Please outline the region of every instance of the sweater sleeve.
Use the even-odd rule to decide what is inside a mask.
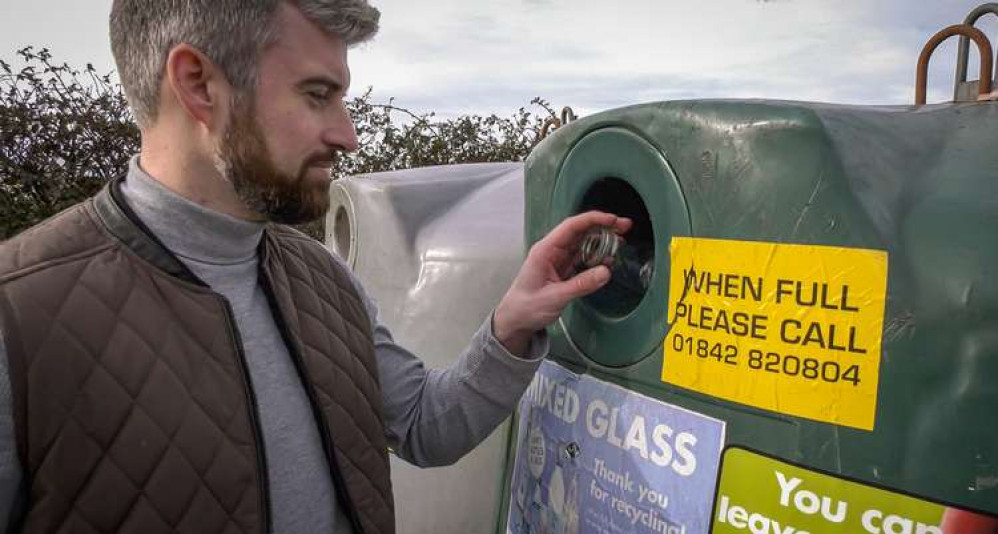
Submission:
[[[531,338],[527,356],[521,358],[510,354],[493,335],[492,313],[472,337],[469,344],[458,359],[447,368],[429,369],[420,358],[395,342],[388,327],[381,322],[376,303],[367,295],[360,282],[351,272],[354,284],[365,303],[371,322],[383,396],[386,435],[390,445],[398,456],[415,465],[425,467],[452,464],[469,452],[510,415],[530,382],[549,348],[546,332],[540,331]]]

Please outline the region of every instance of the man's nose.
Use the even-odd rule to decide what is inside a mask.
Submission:
[[[348,113],[338,113],[337,115],[324,131],[322,140],[325,145],[347,152],[357,151],[359,144],[354,125]]]

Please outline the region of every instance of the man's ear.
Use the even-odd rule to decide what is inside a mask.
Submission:
[[[212,130],[220,119],[225,107],[225,98],[231,89],[226,78],[216,64],[197,49],[187,44],[181,44],[171,49],[166,62],[166,73],[167,89],[172,92],[177,102],[192,119]]]

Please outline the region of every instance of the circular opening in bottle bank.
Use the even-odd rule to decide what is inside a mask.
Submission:
[[[613,258],[609,263],[613,272],[610,283],[598,292],[569,304],[561,315],[559,325],[567,338],[581,354],[599,364],[611,367],[630,366],[654,354],[660,354],[661,343],[668,329],[667,314],[669,267],[669,243],[673,235],[690,235],[691,228],[688,210],[678,180],[663,152],[636,133],[620,127],[605,127],[588,133],[575,144],[564,157],[551,193],[549,212],[550,225],[582,211],[596,209],[631,218],[635,223],[630,232],[617,241],[614,236],[590,237],[596,241],[590,245],[596,257]]]
[[[596,293],[585,297],[584,302],[599,312],[609,317],[623,317],[632,312],[642,300],[647,292],[654,270],[654,235],[648,210],[637,191],[625,181],[615,178],[606,178],[596,181],[583,196],[578,212],[598,210],[629,218],[634,222],[632,229],[625,236],[618,236],[608,229],[601,229],[587,235],[581,246],[580,259],[586,268],[603,263],[609,266],[612,274],[610,282]]]
[[[349,257],[352,242],[350,219],[345,207],[341,205],[337,208],[334,218],[334,238],[333,243],[335,252],[345,260]]]

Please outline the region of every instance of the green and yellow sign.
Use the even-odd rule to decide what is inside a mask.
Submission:
[[[819,473],[738,448],[729,448],[725,451],[712,522],[711,534],[973,534],[992,531],[985,528],[998,528],[998,518],[949,507],[910,496]],[[980,525],[982,530],[967,531],[969,525]]]

